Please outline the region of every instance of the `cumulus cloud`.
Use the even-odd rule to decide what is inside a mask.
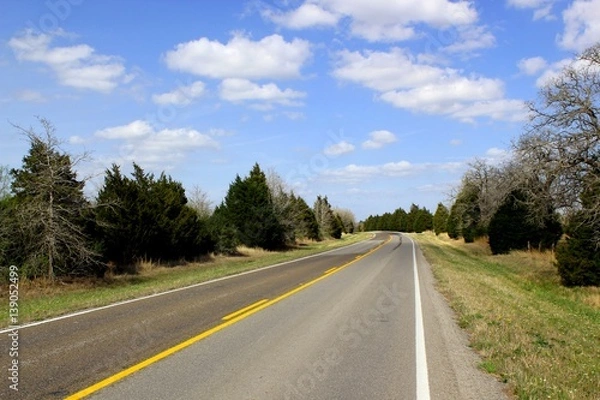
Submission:
[[[183,160],[187,154],[199,149],[219,149],[219,144],[210,133],[206,134],[191,128],[164,129],[158,130],[147,121],[137,120],[125,125],[106,128],[96,132],[95,136],[106,139],[118,141],[118,152],[123,160],[158,165],[164,168],[170,164]]]
[[[560,46],[568,50],[572,50],[580,52],[593,45],[598,42],[598,38],[600,38],[600,0],[574,0],[570,7],[563,11],[564,32],[558,39]]]
[[[204,83],[200,81],[197,81],[187,86],[181,86],[170,92],[152,95],[153,102],[160,105],[176,105],[183,106],[191,104],[193,100],[202,96],[205,92],[205,87]]]
[[[310,45],[308,41],[297,39],[288,42],[280,35],[267,36],[260,40],[255,41],[237,32],[226,45],[204,37],[197,40],[178,44],[175,49],[167,52],[163,58],[170,69],[218,79],[234,78],[247,79],[260,79],[295,78],[301,75],[300,71],[311,55]]]
[[[350,30],[353,35],[371,41],[395,41],[409,39],[415,37],[417,33],[415,27],[420,24],[424,24],[438,28],[444,28],[474,24],[479,16],[470,1],[429,0],[424,7],[422,0],[408,0],[392,2],[388,0],[308,0],[296,9],[284,12],[264,11],[263,16],[280,25],[290,28],[297,29],[316,26],[333,26],[343,18],[350,20]]]
[[[27,30],[21,34],[10,39],[8,43],[19,61],[26,61],[40,63],[50,68],[56,75],[60,84],[81,89],[87,89],[105,93],[111,92],[121,83],[128,82],[132,77],[127,75],[123,64],[117,57],[97,54],[93,48],[85,44],[64,47],[52,46],[52,42],[59,36],[65,36],[61,30],[51,33],[36,33],[31,30]]]
[[[501,80],[475,76],[463,76],[461,71],[449,68],[443,68],[419,62],[407,54],[404,50],[396,48],[388,52],[350,52],[346,50],[339,52],[336,67],[332,73],[336,78],[360,84],[378,92],[378,98],[399,108],[431,114],[445,115],[465,121],[472,121],[475,117],[487,116],[495,119],[516,120],[526,117],[521,111],[521,101],[504,99],[504,85]]]
[[[495,36],[485,27],[481,26],[473,26],[469,25],[458,29],[458,39],[450,45],[444,48],[444,51],[451,53],[471,53],[477,50],[493,47],[496,42]]]
[[[384,145],[396,142],[397,140],[396,136],[392,132],[385,130],[378,130],[370,133],[368,140],[362,143],[362,147],[365,149],[378,149],[384,146]]]
[[[132,139],[146,137],[152,134],[154,130],[149,122],[141,120],[137,120],[125,125],[107,128],[100,130],[95,133],[96,136],[107,139]]]
[[[344,154],[349,153],[354,151],[355,147],[354,145],[346,141],[342,141],[337,143],[336,143],[329,146],[324,149],[324,154],[328,156],[338,156]]]
[[[555,0],[508,0],[507,3],[510,6],[520,9],[533,9],[534,11],[533,19],[536,20],[544,19],[546,20],[550,20],[554,19],[554,15],[552,14],[552,10]]]
[[[327,181],[333,181],[348,184],[354,184],[380,177],[402,177],[411,176],[424,173],[441,172],[449,172],[453,173],[464,167],[464,163],[455,162],[443,163],[430,163],[414,164],[405,160],[396,162],[392,162],[376,165],[364,165],[350,164],[344,167],[335,169],[327,169],[321,172],[321,178]]]
[[[292,29],[301,29],[319,26],[335,26],[340,18],[340,15],[326,10],[317,4],[311,3],[304,3],[299,8],[287,12],[277,11],[270,9],[263,10],[262,14],[265,18],[270,20],[279,25]]]
[[[270,109],[269,105],[275,104],[286,105],[301,105],[297,100],[305,97],[305,93],[293,90],[289,88],[282,90],[274,83],[270,83],[262,85],[257,84],[245,79],[228,78],[222,81],[219,88],[219,93],[221,98],[228,101],[233,102],[257,101],[264,106],[267,105],[266,109]]]
[[[519,70],[523,73],[527,75],[534,75],[543,70],[547,67],[547,63],[545,59],[541,57],[533,57],[531,58],[521,59],[518,64]]]

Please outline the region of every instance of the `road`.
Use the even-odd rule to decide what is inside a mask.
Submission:
[[[434,288],[428,265],[410,239],[382,233],[371,240],[321,255],[170,293],[26,328],[20,329],[20,391],[17,397],[4,386],[0,392],[2,398],[50,399],[91,394],[94,399],[410,399],[503,399],[502,386],[476,369],[478,358],[468,349],[465,336],[456,326],[444,301]],[[9,346],[4,333],[1,346]]]

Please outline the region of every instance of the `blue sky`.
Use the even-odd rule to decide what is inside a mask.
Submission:
[[[579,52],[600,39],[600,0],[431,0],[183,1],[114,1],[64,0],[30,1],[0,0],[0,164],[19,167],[29,145],[11,124],[37,128],[36,115],[52,121],[66,151],[76,155],[88,151],[92,159],[77,167],[81,176],[92,176],[89,193],[101,182],[103,170],[115,162],[129,172],[133,161],[152,172],[165,171],[190,189],[200,187],[217,205],[236,174],[246,175],[255,162],[278,173],[292,189],[312,204],[318,194],[327,195],[334,206],[352,209],[359,219],[416,203],[434,210],[439,201],[446,202],[468,165],[476,158],[497,162],[507,155],[511,141],[521,133],[527,116],[522,102],[535,99],[539,87]]]

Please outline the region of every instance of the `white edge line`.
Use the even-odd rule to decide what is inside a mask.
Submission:
[[[415,244],[413,240],[407,236],[412,243],[415,295],[415,334],[416,356],[416,400],[430,400],[430,395],[426,350],[425,342],[422,310],[420,290],[420,282],[418,272]]]
[[[15,330],[19,330],[57,321],[82,315],[140,301],[168,294],[210,284],[221,281],[278,267],[300,261],[316,257],[325,254],[349,248],[363,243],[371,239],[375,236],[353,244],[307,256],[297,259],[271,265],[264,267],[210,280],[191,285],[137,298],[118,302],[104,306],[84,310],[44,320],[28,323],[23,325],[13,326],[0,330],[0,334],[4,334]]]

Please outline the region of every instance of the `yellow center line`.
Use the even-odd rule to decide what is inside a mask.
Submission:
[[[325,271],[324,274],[325,275],[326,275],[336,270],[337,268],[338,270],[338,267],[335,267],[331,268]]]
[[[222,320],[226,321],[244,313],[268,301],[268,299],[263,299],[261,300],[256,302],[250,305],[223,317]]]
[[[355,263],[359,260],[375,252],[391,241],[392,237],[391,234],[387,240],[355,259],[333,270],[328,275],[323,275],[275,298],[271,300],[263,301],[251,305],[247,312],[240,313],[224,322],[185,341],[180,343],[122,371],[107,378],[72,395],[65,398],[65,400],[76,400],[84,398],[133,374],[179,351],[192,345],[268,307],[330,276]]]

